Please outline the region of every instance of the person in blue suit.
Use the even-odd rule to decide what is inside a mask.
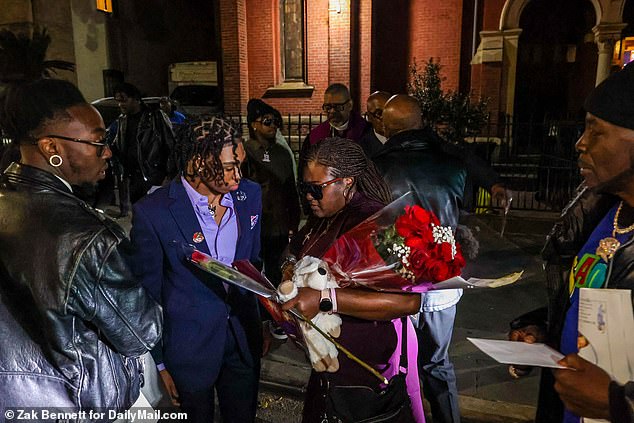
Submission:
[[[179,174],[172,182],[134,204],[131,237],[134,246],[133,267],[143,284],[163,308],[165,328],[161,346],[151,352],[174,405],[188,413],[188,422],[212,422],[214,414],[214,390],[218,396],[220,411],[224,422],[249,422],[255,420],[262,340],[262,327],[255,296],[199,270],[186,261],[179,244],[190,244],[228,265],[241,258],[259,263],[261,210],[261,188],[254,182],[240,178],[240,159],[244,154],[239,129],[229,120],[213,117],[188,124],[179,135],[174,153]]]

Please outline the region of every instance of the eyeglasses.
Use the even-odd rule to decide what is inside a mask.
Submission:
[[[102,157],[106,147],[110,147],[109,143],[103,138],[99,141],[94,141],[57,135],[46,135],[39,138],[55,138],[73,142],[92,145],[96,147],[96,152],[98,157]]]
[[[303,182],[299,182],[299,190],[301,195],[305,197],[308,193],[311,195],[313,199],[317,200],[321,200],[323,197],[323,188],[335,183],[343,179],[343,178],[339,177],[325,182],[320,184],[315,184]]]
[[[322,104],[322,111],[327,112],[332,109],[333,110],[340,112],[344,110],[346,104],[350,103],[350,99],[349,99],[344,102],[340,103],[326,103]]]
[[[364,115],[365,119],[368,121],[370,121],[370,117],[373,117],[374,119],[381,120],[382,118],[383,109],[376,108],[374,112],[367,111]]]
[[[278,119],[270,118],[265,118],[261,120],[255,120],[255,122],[258,122],[267,127],[274,125],[277,127],[281,126],[280,125],[280,121]]]

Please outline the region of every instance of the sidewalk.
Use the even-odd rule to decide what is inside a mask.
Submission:
[[[475,337],[505,339],[509,321],[521,314],[545,304],[544,278],[538,253],[552,221],[541,216],[523,216],[509,219],[504,239],[499,236],[500,220],[496,217],[486,216],[478,217],[471,215],[465,217],[464,223],[472,229],[480,243],[479,257],[465,269],[466,276],[497,277],[523,269],[525,274],[520,281],[510,286],[487,290],[468,290],[459,303],[450,355],[454,364],[459,388],[461,412],[465,423],[496,422],[514,423],[533,421],[537,396],[539,372],[535,371],[525,378],[518,380],[511,379],[506,365],[500,365],[478,350],[465,337]],[[279,392],[291,396],[302,396],[310,371],[310,367],[303,353],[290,342],[282,343],[276,342],[271,351],[263,360],[261,377],[263,388],[272,392]]]

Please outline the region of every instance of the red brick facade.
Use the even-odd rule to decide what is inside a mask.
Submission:
[[[462,16],[462,0],[444,0],[442,1],[417,1],[411,2],[410,17],[410,36],[409,63],[412,64],[415,58],[419,65],[425,63],[430,57],[440,61],[444,78],[443,88],[455,90],[458,86],[460,62]]]
[[[249,97],[249,75],[247,45],[247,27],[246,0],[221,0],[219,4],[220,18],[220,29],[222,50],[222,76],[224,84],[225,111],[230,112],[238,112],[245,108]]]
[[[287,92],[281,97],[266,90],[282,85],[280,53],[279,0],[244,0],[240,1],[220,0],[221,46],[223,57],[223,71],[225,102],[225,110],[229,113],[244,112],[248,98],[266,97],[266,101],[285,114],[295,114],[320,113],[324,92],[328,85],[335,82],[343,83],[360,92],[353,92],[353,98],[366,99],[370,92],[370,76],[372,20],[372,0],[339,0],[311,0],[305,2],[305,61],[306,67],[305,84],[314,88],[312,93],[304,91],[296,96]],[[354,7],[357,22],[359,46],[351,47],[351,11]],[[236,27],[235,20],[244,20],[244,36]],[[353,80],[359,82],[356,87],[350,86]],[[350,69],[356,69],[356,74],[352,77]],[[241,14],[244,4],[245,15]]]
[[[443,67],[444,89],[457,89],[459,80],[462,24],[462,0],[449,0],[442,2],[417,1],[407,2],[379,3],[375,0],[311,0],[305,2],[305,44],[306,84],[314,88],[312,93],[304,91],[297,95],[287,92],[282,96],[271,94],[270,89],[284,83],[281,79],[279,0],[220,0],[221,46],[223,57],[225,107],[228,113],[242,112],[250,97],[266,97],[268,102],[285,114],[319,113],[325,88],[331,83],[340,82],[349,86],[360,110],[364,110],[364,100],[373,90],[386,89],[395,92],[405,92],[410,67],[415,60],[422,64],[430,58],[440,61]],[[247,22],[243,29],[247,34],[240,32],[238,22]],[[390,19],[382,20],[387,12],[396,13]],[[398,61],[395,55],[402,56]]]
[[[266,97],[266,101],[285,114],[319,113],[325,88],[331,83],[340,82],[350,86],[357,109],[364,110],[365,99],[373,90],[386,89],[396,92],[405,92],[410,67],[415,60],[421,64],[432,57],[443,65],[444,89],[457,89],[459,80],[462,21],[462,0],[397,2],[388,4],[370,0],[305,0],[305,43],[306,85],[314,88],[312,92],[275,94],[271,88],[282,86],[280,53],[280,0],[220,0],[221,43],[226,111],[230,113],[244,112],[248,98]],[[382,19],[388,11],[398,13],[388,20]],[[389,66],[396,66],[398,71],[393,71]],[[399,55],[402,59],[394,60]]]

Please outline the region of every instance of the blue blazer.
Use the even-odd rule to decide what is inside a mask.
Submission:
[[[131,262],[133,270],[154,299],[163,306],[164,326],[162,347],[152,352],[155,360],[164,362],[179,389],[193,391],[213,386],[220,372],[229,325],[236,338],[245,366],[258,366],[261,353],[261,324],[257,302],[254,295],[233,286],[227,292],[220,280],[196,268],[185,260],[182,250],[175,245],[173,240],[194,245],[203,252],[210,254],[206,242],[193,243],[194,234],[202,232],[189,198],[179,178],[135,203],[132,223],[131,238],[134,248]],[[261,216],[262,210],[260,185],[243,178],[237,190],[231,193],[238,221],[238,238],[235,259],[248,259],[255,263],[259,261]]]

